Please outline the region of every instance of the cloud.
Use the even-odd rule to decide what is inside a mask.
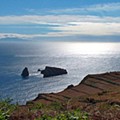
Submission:
[[[117,3],[113,3],[105,4],[99,4],[87,6],[82,7],[78,8],[73,8],[63,9],[53,10],[49,11],[49,13],[56,14],[77,14],[81,15],[79,14],[84,15],[89,15],[97,13],[100,13],[95,15],[99,16],[100,14],[104,16],[104,15],[112,16],[114,15],[110,12],[115,12],[119,13],[120,9],[120,2]],[[109,12],[109,15],[108,14]]]
[[[117,2],[113,3],[109,3],[90,5],[82,6],[78,8],[72,8],[58,9],[52,10],[46,9],[42,10],[44,9],[27,9],[25,10],[32,14],[43,15],[43,14],[60,15],[62,14],[63,16],[63,14],[68,15],[68,14],[75,15],[73,14],[84,15],[89,15],[97,13],[100,13],[97,15],[106,15],[110,16],[114,15],[110,12],[115,12],[119,13],[120,9],[120,2]]]
[[[12,37],[23,38],[29,38],[48,37],[57,37],[76,36],[81,36],[85,35],[85,36],[89,35],[94,36],[119,36],[120,34],[120,12],[119,14],[120,8],[120,2],[116,2],[118,3],[99,4],[87,6],[82,6],[79,8],[72,8],[60,9],[52,10],[44,9],[46,10],[40,9],[42,10],[30,9],[25,9],[30,13],[34,13],[30,15],[23,15],[19,16],[15,15],[9,16],[0,16],[0,27],[1,25],[0,31],[2,31],[2,33],[0,33],[0,38]],[[16,33],[12,32],[13,28]],[[8,34],[7,31],[12,31]],[[31,33],[38,33],[36,34],[29,34]]]
[[[0,25],[5,26],[10,25],[9,28],[10,30],[10,26],[15,25],[16,29],[17,29],[17,24],[21,29],[21,34],[17,34],[10,32],[12,33],[2,33],[0,34],[0,38],[9,37],[16,37],[25,38],[44,37],[57,37],[66,36],[85,35],[91,35],[95,36],[106,35],[120,35],[120,17],[101,17],[97,16],[73,15],[26,15],[22,16],[1,16],[0,19]],[[27,24],[27,26],[34,25],[32,26],[42,25],[46,25],[42,27],[45,27],[50,30],[45,32],[44,33],[43,35],[41,32],[37,34],[25,34],[22,30],[22,29],[24,30]]]
[[[59,25],[68,24],[70,22],[101,22],[99,23],[104,22],[115,22],[120,23],[120,17],[101,17],[97,16],[81,15],[46,15],[42,16],[36,15],[25,15],[23,16],[0,16],[0,25],[19,24],[40,24],[55,25]]]
[[[94,5],[89,7],[88,10],[94,11],[98,10],[97,11],[101,10],[102,11],[110,11],[108,12],[113,11],[119,11],[120,9],[120,2],[116,2],[118,3],[114,3],[102,4]]]
[[[67,25],[59,27],[55,27],[52,29],[57,30],[59,30],[66,34],[67,35],[90,35],[98,36],[103,35],[120,35],[120,22],[119,24],[117,23],[100,23],[84,22],[75,22],[77,23],[72,23],[72,25]]]
[[[0,39],[5,38],[23,38],[21,39],[29,38],[33,38],[31,36],[23,34],[19,34],[11,33],[0,33]]]
[[[0,33],[0,38],[13,37],[22,38],[26,38],[30,39],[34,38],[49,37],[58,37],[75,36],[84,36],[82,35],[87,36],[119,36],[120,34],[120,23],[100,23],[84,22],[74,22],[67,24],[57,27],[52,27],[51,30],[55,30],[59,32],[50,32],[43,34],[23,34],[7,33]]]

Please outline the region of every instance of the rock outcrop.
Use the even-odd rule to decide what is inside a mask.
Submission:
[[[24,79],[25,78],[29,76],[29,72],[27,67],[25,67],[22,72],[21,75]]]
[[[48,77],[60,75],[65,74],[67,74],[67,71],[64,69],[59,68],[55,67],[52,67],[46,66],[44,70],[41,71],[41,74],[45,75],[42,77]]]
[[[39,70],[38,68],[37,72],[41,72],[40,68]]]
[[[69,89],[70,89],[74,87],[74,85],[70,84],[72,85],[70,85],[64,90]]]

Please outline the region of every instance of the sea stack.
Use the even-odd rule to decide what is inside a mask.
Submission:
[[[65,74],[67,74],[67,70],[65,69],[54,67],[46,66],[44,70],[41,70],[41,74],[45,75],[43,76],[44,78],[47,77],[55,76]]]
[[[39,70],[38,68],[37,72],[41,72],[40,68]]]
[[[25,67],[22,72],[21,75],[24,79],[25,78],[29,76],[29,72],[27,67]]]

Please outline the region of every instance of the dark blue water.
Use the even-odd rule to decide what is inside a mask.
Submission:
[[[44,93],[57,92],[61,91],[71,84],[77,85],[87,74],[91,74],[98,73],[113,71],[120,71],[120,43],[91,43],[69,42],[13,42],[9,43],[5,42],[0,42],[0,99],[7,98],[11,98],[15,102],[17,102],[21,104],[25,104],[27,102],[25,101],[33,100],[40,93]],[[51,66],[66,68],[69,74],[60,76],[47,78],[43,78],[37,71],[38,68],[43,69],[48,65]],[[29,79],[22,79],[20,75],[24,67],[28,67],[30,72],[30,76]]]

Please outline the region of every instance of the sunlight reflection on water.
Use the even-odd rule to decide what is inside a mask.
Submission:
[[[61,91],[71,84],[77,85],[82,79],[84,77],[88,74],[99,73],[103,72],[116,71],[120,70],[120,60],[119,62],[120,56],[120,43],[92,43],[70,42],[28,42],[26,43],[6,43],[0,44],[0,68],[1,66],[0,75],[0,96],[1,98],[5,98],[9,97],[14,99],[15,102],[19,102],[20,103],[25,104],[26,101],[34,99],[39,93],[57,92]],[[38,68],[43,69],[46,65],[66,68],[68,72],[68,74],[66,75],[48,78],[44,79],[37,71]],[[23,80],[20,75],[22,70],[26,65],[29,69],[30,73],[30,75],[29,79]]]
[[[120,48],[120,43],[84,43],[76,42],[74,43],[64,43],[63,49],[66,49],[68,53],[73,54],[106,54],[107,53],[108,54],[112,52],[113,53],[117,51],[120,51],[119,46]]]

